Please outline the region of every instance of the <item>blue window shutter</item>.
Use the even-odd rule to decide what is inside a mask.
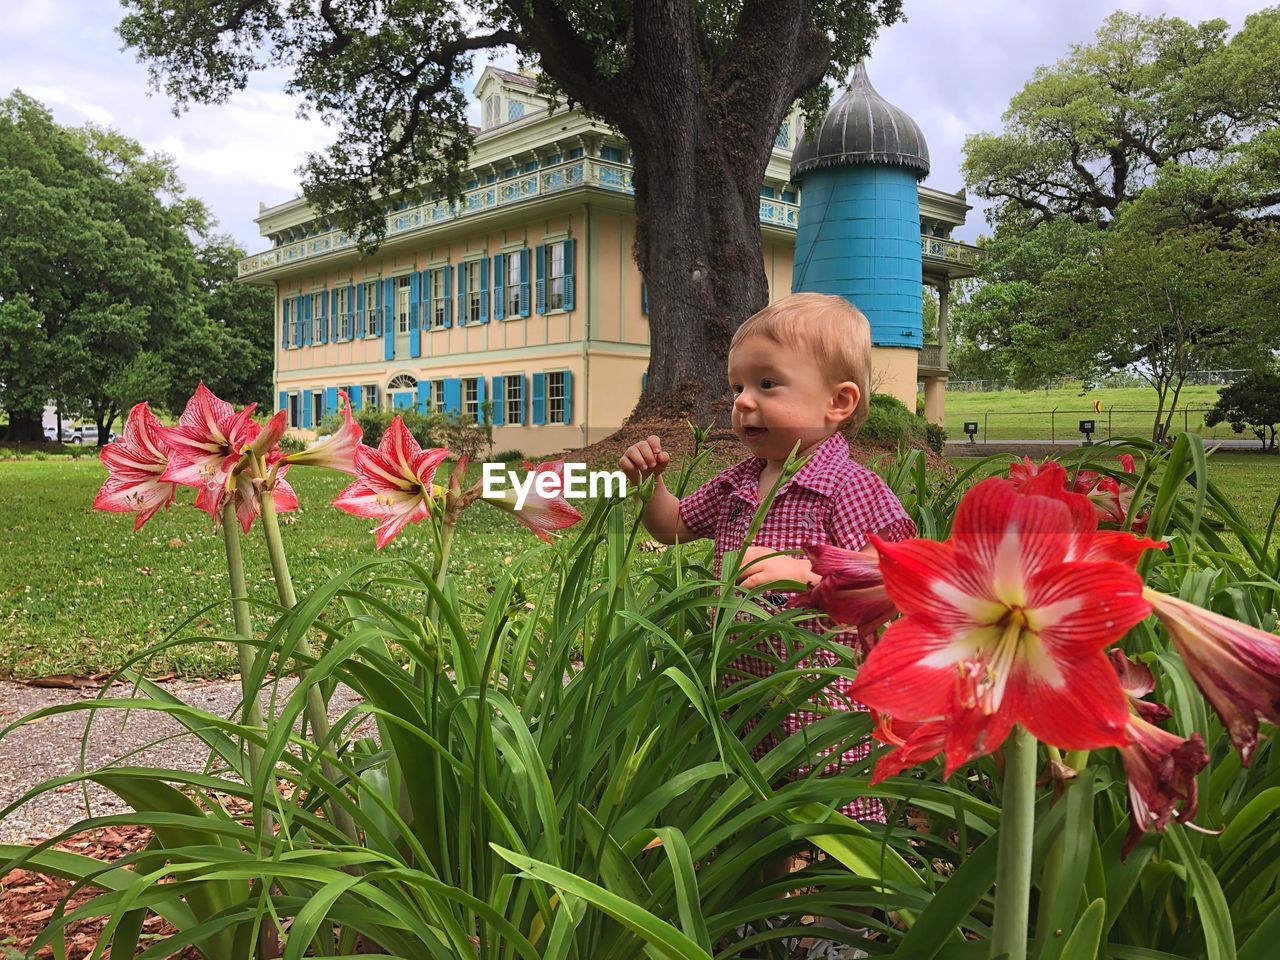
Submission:
[[[459,263],[457,267],[457,321],[459,326],[465,325],[469,320],[467,309],[467,263]]]
[[[347,385],[346,389],[352,412],[360,410],[362,406],[362,391],[360,387],[353,385]]]
[[[495,375],[492,379],[492,425],[497,426],[505,425],[505,377]]]
[[[392,314],[395,296],[394,279],[387,278],[383,281],[382,304],[384,351],[384,360],[394,360],[395,348],[394,318]]]
[[[574,267],[576,243],[574,239],[566,239],[564,243],[564,266],[565,274],[563,280],[563,310],[570,311],[574,310],[574,288],[575,284]]]
[[[486,382],[483,376],[476,377],[477,393],[477,422],[481,423],[485,422],[485,418],[483,410],[483,406],[486,401]]]
[[[426,413],[430,411],[430,381],[426,379],[419,379],[417,386],[417,410],[421,413]]]
[[[546,424],[546,374],[541,372],[532,374],[532,423],[537,425]]]
[[[416,272],[412,272],[409,278],[409,327],[410,357],[421,357],[421,341],[419,331],[420,305],[419,301],[420,295],[420,275]]]
[[[442,269],[443,284],[444,288],[442,293],[439,294],[443,300],[444,316],[444,321],[443,325],[446,329],[452,326],[452,283],[453,269],[447,265]]]
[[[278,396],[279,405],[277,410],[284,411],[288,409],[288,395],[287,391],[279,391]]]
[[[642,375],[642,393],[647,391],[647,387],[649,378],[649,372],[647,368]]]
[[[647,282],[642,280],[642,314],[647,316],[649,312],[649,308],[647,290]]]
[[[365,285],[362,283],[355,287],[355,299],[354,301],[356,314],[360,317],[362,325],[366,334],[368,330],[367,323],[364,316],[365,308]]]
[[[289,301],[286,297],[281,303],[280,309],[281,341],[280,345],[282,349],[287,349],[289,336],[288,323],[289,312],[287,308]]]
[[[531,303],[529,290],[530,284],[530,252],[527,248],[519,252],[520,260],[520,290],[519,299],[521,316],[527,318],[530,314]]]
[[[312,296],[306,295],[301,298],[303,307],[302,315],[303,315],[301,326],[302,337],[300,341],[302,345],[311,345],[312,341]]]
[[[478,262],[480,276],[479,277],[480,302],[479,323],[488,323],[489,319],[489,261],[486,256]]]
[[[445,412],[456,414],[461,412],[461,380],[457,378],[448,378],[443,381],[444,391],[444,402]]]
[[[536,312],[542,314],[546,312],[547,307],[545,273],[545,245],[538,244],[535,251],[536,289]]]
[[[563,375],[564,379],[563,416],[562,423],[567,424],[572,423],[573,405],[573,393],[572,389],[573,381],[573,376],[572,371],[566,370]]]
[[[331,415],[338,412],[338,387],[327,387],[325,393],[325,415]]]
[[[424,269],[420,275],[420,284],[422,305],[421,309],[420,326],[423,331],[431,329],[434,316],[432,306],[431,273],[430,269]]]
[[[493,291],[493,315],[496,320],[504,319],[505,315],[505,255],[500,253],[493,257],[493,272],[494,276]]]
[[[312,391],[306,388],[301,395],[301,427],[310,429],[312,425]]]

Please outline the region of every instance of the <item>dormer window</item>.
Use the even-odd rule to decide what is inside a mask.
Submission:
[[[512,99],[508,99],[508,103],[507,118],[508,122],[520,119],[524,116],[525,108],[525,104],[520,101]]]
[[[500,116],[501,97],[497,94],[493,94],[485,99],[484,104],[484,117],[483,128],[488,129],[498,125],[501,121]]]

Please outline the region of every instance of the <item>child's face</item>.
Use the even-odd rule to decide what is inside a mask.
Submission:
[[[728,360],[729,382],[735,397],[732,414],[734,432],[755,456],[776,462],[785,460],[798,441],[802,452],[826,439],[857,404],[857,388],[850,383],[832,384],[815,359],[805,351],[779,345],[762,336],[750,336],[730,352]],[[841,397],[841,387],[853,390],[852,405],[848,403],[848,389]]]

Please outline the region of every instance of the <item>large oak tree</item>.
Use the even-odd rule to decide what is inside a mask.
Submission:
[[[479,0],[467,4],[435,0],[128,0],[120,35],[152,66],[154,81],[179,103],[224,101],[257,70],[283,64],[293,71],[287,87],[336,128],[332,147],[308,160],[303,187],[313,205],[371,246],[385,229],[381,196],[431,184],[457,195],[472,139],[462,82],[478,52],[507,49],[541,71],[545,88],[610,123],[629,141],[633,157],[636,219],[635,258],[648,284],[652,350],[646,402],[706,415],[719,399],[729,338],[737,324],[768,302],[759,223],[759,192],[777,131],[797,99],[811,116],[826,110],[829,80],[844,78],[880,27],[900,17],[901,0]]]

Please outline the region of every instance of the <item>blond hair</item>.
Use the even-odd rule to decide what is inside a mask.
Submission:
[[[869,321],[859,310],[842,297],[817,293],[806,292],[789,295],[769,305],[744,321],[734,333],[729,347],[730,353],[750,336],[762,336],[781,346],[805,350],[812,356],[832,386],[850,380],[859,388],[859,402],[847,423],[857,428],[866,420],[869,408],[871,361],[871,338]]]

